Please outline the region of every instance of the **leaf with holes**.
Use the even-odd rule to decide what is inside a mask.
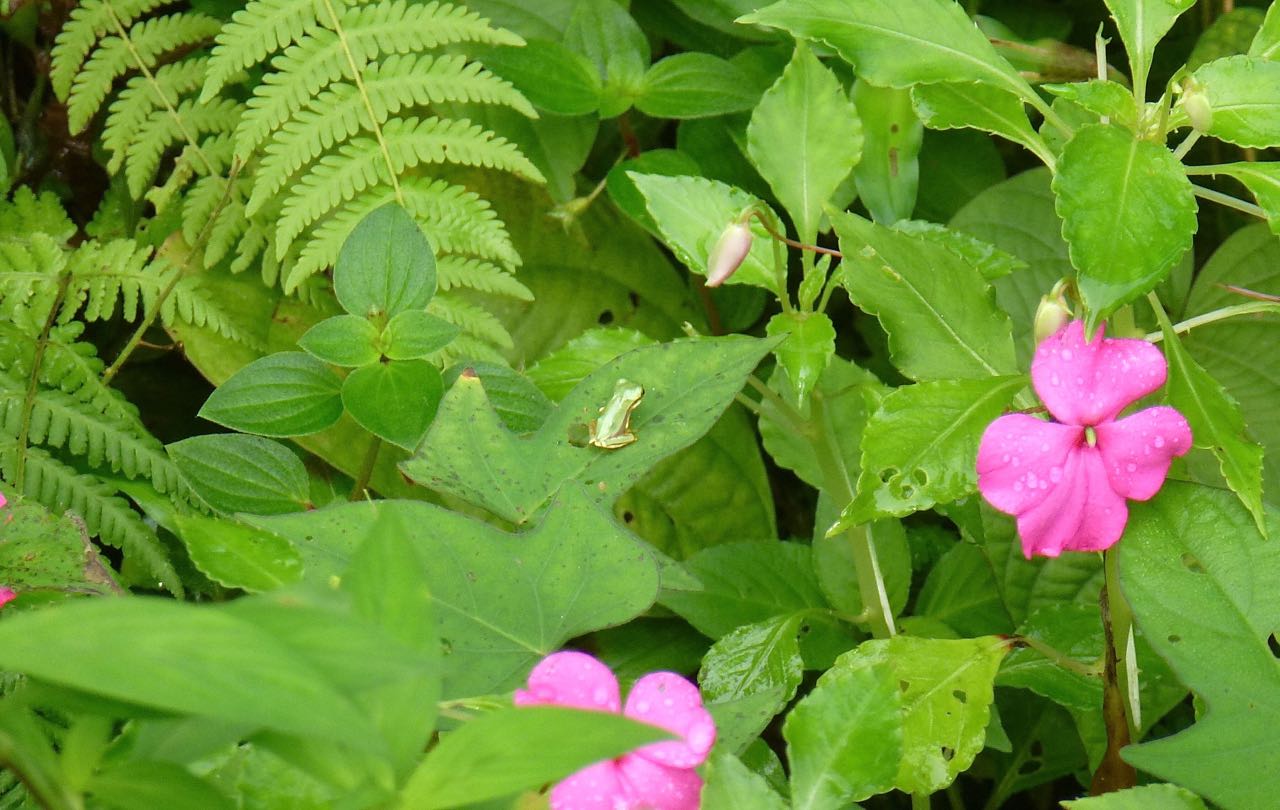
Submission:
[[[855,499],[843,511],[839,521],[828,533],[882,517],[903,516],[975,492],[977,483],[975,462],[979,440],[988,425],[1002,413],[1017,393],[1026,386],[1026,377],[1011,376],[974,380],[946,380],[903,386],[884,397],[878,410],[870,418],[863,438],[861,467]]]

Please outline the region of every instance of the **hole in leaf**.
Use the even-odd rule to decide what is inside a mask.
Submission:
[[[622,516],[624,522],[629,524],[635,520],[635,516],[632,512],[628,511],[624,511]]]
[[[955,750],[951,747],[943,746],[941,750],[942,757],[949,762],[954,758],[955,754]]]
[[[899,474],[899,470],[895,467],[888,467],[881,470],[879,474],[879,477],[882,483],[887,484]]]
[[[923,468],[916,468],[912,473],[912,477],[919,486],[926,486],[929,482],[929,475]]]
[[[1021,764],[1018,770],[1021,775],[1029,775],[1038,771],[1042,768],[1042,763],[1037,760],[1027,760]]]
[[[606,309],[598,316],[598,323],[601,325],[607,325],[613,322],[614,316],[611,310]]]
[[[1278,639],[1276,633],[1272,633],[1267,640],[1268,646],[1273,656],[1280,659],[1280,639]]]
[[[899,487],[898,496],[906,500],[912,498],[915,492],[915,487],[908,484],[904,484]]]
[[[908,691],[910,687],[910,683],[905,680],[900,680],[899,685],[900,691],[904,692],[904,693]]]
[[[965,691],[958,689],[952,691],[952,695],[962,704],[967,704],[967,694]]]
[[[798,631],[800,635],[808,634],[811,630],[811,626],[806,623],[800,626]]]
[[[1181,561],[1185,568],[1193,573],[1201,574],[1205,573],[1205,569],[1199,559],[1189,552],[1184,552],[1181,556]]]
[[[1038,739],[1033,741],[1029,747],[1029,751],[1032,756],[1039,758],[1043,756],[1044,750],[1042,741]]]

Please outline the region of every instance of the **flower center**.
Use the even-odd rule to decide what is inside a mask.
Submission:
[[[1096,446],[1097,438],[1095,430],[1093,426],[1087,426],[1085,429],[1084,434],[1087,445],[1091,447]]]

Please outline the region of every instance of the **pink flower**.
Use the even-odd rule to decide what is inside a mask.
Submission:
[[[628,695],[623,715],[664,729],[682,738],[648,745],[616,759],[597,763],[572,774],[554,787],[549,798],[553,810],[698,810],[702,781],[694,769],[705,760],[716,738],[716,729],[710,714],[704,709],[698,688],[683,677],[669,672],[656,672],[640,677]],[[592,656],[576,652],[560,652],[545,657],[530,673],[527,690],[516,690],[514,701],[517,706],[553,705],[617,713],[620,709],[619,684],[610,669]]]
[[[977,461],[979,490],[995,508],[1016,516],[1025,556],[1056,557],[1064,550],[1094,551],[1107,549],[1119,539],[1128,520],[1126,499],[1143,501],[1152,498],[1161,488],[1173,457],[1185,454],[1192,445],[1191,431],[1184,417],[1172,407],[1151,407],[1118,420],[1116,416],[1127,406],[1165,384],[1166,359],[1154,345],[1139,339],[1104,339],[1100,330],[1092,342],[1085,342],[1082,323],[1076,320],[1038,345],[1030,371],[1034,388],[1055,421],[1046,421],[1024,414],[1005,415],[990,423],[981,440]]]
[[[8,587],[0,587],[0,607],[2,607],[9,602],[14,600],[17,596],[17,593]]]

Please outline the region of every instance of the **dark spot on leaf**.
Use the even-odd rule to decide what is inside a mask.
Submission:
[[[1170,634],[1166,639],[1171,643],[1180,643],[1182,639],[1180,635],[1174,634]]]
[[[453,647],[452,642],[448,639],[441,639],[441,651],[443,655],[449,655],[453,652]]]
[[[598,316],[598,323],[601,325],[608,325],[612,323],[614,319],[614,316],[611,310],[606,309]]]
[[[1033,774],[1042,768],[1042,763],[1038,760],[1027,760],[1022,763],[1018,769],[1020,774],[1025,775]]]
[[[1268,646],[1273,656],[1280,659],[1280,639],[1278,639],[1276,633],[1272,633],[1267,640]]]
[[[1029,749],[1032,756],[1039,758],[1043,756],[1044,750],[1042,741],[1037,739],[1030,744]]]
[[[908,691],[910,687],[910,683],[905,680],[900,680],[899,685],[900,691],[904,692],[904,693]]]
[[[1189,552],[1184,552],[1181,556],[1181,561],[1185,568],[1193,573],[1201,574],[1205,573],[1205,569],[1199,559]]]
[[[638,307],[640,303],[640,297],[636,292],[632,291],[628,293],[628,297],[630,302],[633,307]]]
[[[958,689],[952,691],[952,695],[962,704],[967,704],[967,694],[965,691]]]
[[[464,378],[471,379],[476,379],[478,375],[473,367],[467,367],[462,371],[460,376]]]
[[[940,748],[943,759],[949,762],[954,758],[955,754],[955,750],[950,747],[944,746]]]
[[[900,130],[900,126],[896,123],[892,123],[890,127],[890,134],[897,134]]]
[[[799,628],[799,634],[802,635],[808,634],[811,630],[811,625],[804,623]]]
[[[624,511],[622,517],[624,522],[629,524],[635,520],[635,516],[632,512],[628,511]]]

